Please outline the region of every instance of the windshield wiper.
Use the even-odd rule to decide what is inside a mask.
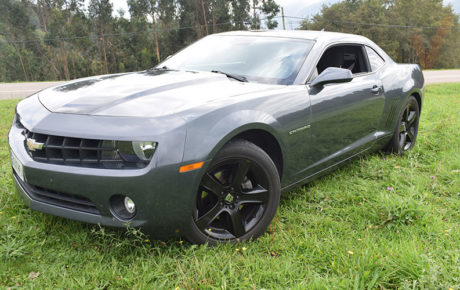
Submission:
[[[161,66],[163,67],[155,67],[151,69],[153,70],[174,70],[166,66]]]
[[[231,78],[237,80],[241,82],[248,82],[247,78],[243,76],[236,75],[227,73],[222,71],[214,70],[213,70],[210,72],[216,73],[223,74],[227,76],[229,78]]]

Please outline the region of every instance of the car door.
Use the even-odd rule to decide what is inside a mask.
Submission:
[[[309,165],[306,169],[308,175],[333,165],[356,154],[370,147],[375,138],[373,133],[375,132],[382,115],[384,106],[384,99],[382,83],[376,74],[372,73],[365,49],[362,45],[348,45],[336,45],[327,49],[318,62],[317,68],[319,73],[327,67],[338,67],[350,69],[354,75],[352,81],[344,83],[327,84],[319,87],[310,87],[309,92],[311,104],[311,135],[309,155]]]

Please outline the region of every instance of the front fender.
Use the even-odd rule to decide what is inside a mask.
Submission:
[[[202,118],[195,120],[187,125],[187,137],[184,152],[183,163],[191,163],[201,161],[210,161],[215,155],[226,143],[239,134],[246,131],[256,129],[264,130],[273,135],[281,145],[281,141],[278,137],[278,133],[276,129],[280,127],[279,122],[272,116],[264,112],[253,110],[241,110],[230,113],[224,117],[210,116],[206,118]]]

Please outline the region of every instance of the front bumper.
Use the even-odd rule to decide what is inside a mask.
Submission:
[[[61,217],[68,218],[81,221],[83,222],[99,224],[107,226],[117,227],[136,226],[140,226],[146,223],[143,221],[136,221],[130,224],[117,219],[114,217],[104,216],[97,214],[93,214],[76,210],[74,210],[69,207],[64,207],[33,199],[31,196],[31,192],[29,188],[19,179],[17,175],[13,173],[13,178],[17,191],[21,197],[24,201],[31,209]]]
[[[124,227],[128,226],[139,227],[155,238],[166,238],[174,236],[182,236],[189,226],[192,210],[201,174],[201,169],[179,174],[179,168],[182,164],[182,152],[171,151],[174,146],[168,146],[168,141],[164,139],[150,164],[146,168],[129,170],[113,169],[85,168],[36,162],[28,154],[25,149],[21,126],[14,122],[9,134],[9,141],[10,149],[22,165],[24,174],[24,182],[19,178],[17,174],[13,173],[13,179],[19,194],[30,208],[49,214],[80,221],[114,227]],[[131,220],[123,220],[113,213],[110,203],[110,198],[117,194],[129,196],[136,204],[136,215]],[[177,156],[175,161],[171,158],[159,158],[168,152]],[[86,202],[93,210],[82,207]],[[26,128],[31,131],[35,128]],[[83,122],[85,116],[81,116]]]

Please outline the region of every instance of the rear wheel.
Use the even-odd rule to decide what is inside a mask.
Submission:
[[[193,243],[201,244],[207,242],[212,245],[221,242],[230,242],[254,239],[264,233],[274,216],[278,207],[280,195],[280,185],[279,176],[275,165],[268,155],[260,148],[254,144],[244,140],[237,140],[229,143],[217,154],[202,178],[197,194],[194,210],[192,214],[191,225],[187,238]]]
[[[403,111],[400,116],[392,139],[388,145],[388,151],[400,154],[404,154],[408,150],[412,149],[415,144],[417,136],[418,130],[420,112],[419,105],[417,101],[414,96],[410,96],[406,103]]]

